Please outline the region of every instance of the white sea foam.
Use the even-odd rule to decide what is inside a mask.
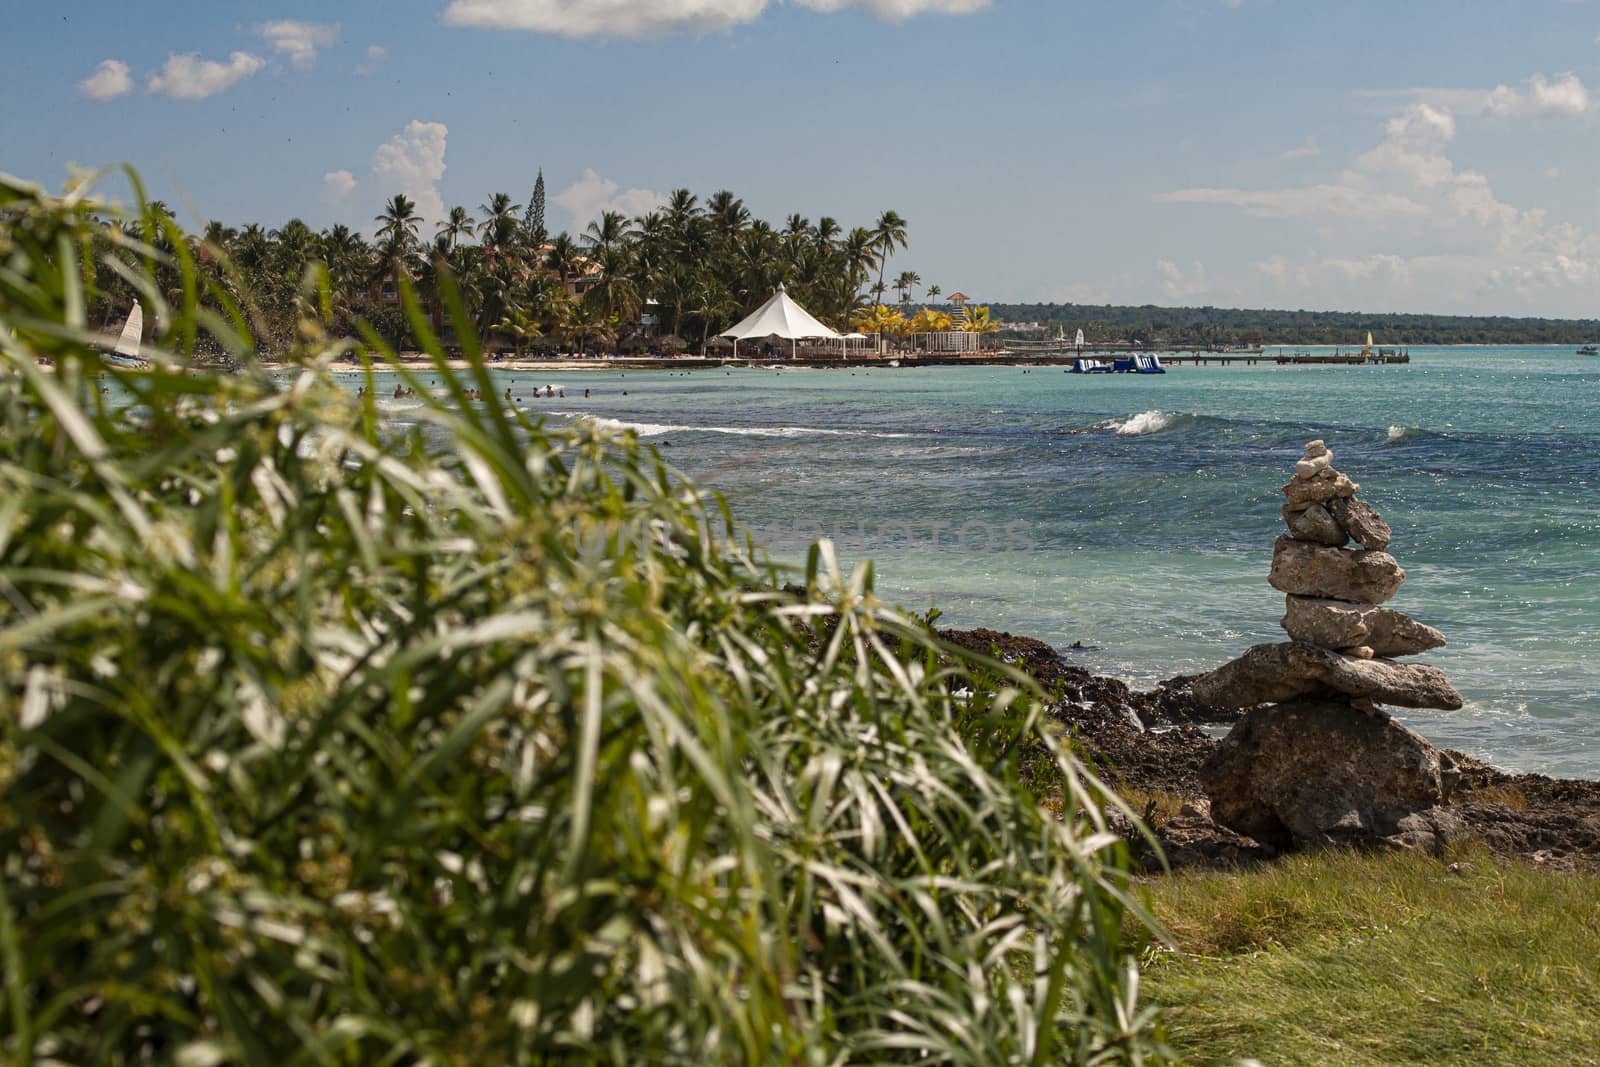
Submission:
[[[1396,424],[1389,427],[1387,433],[1387,442],[1396,443],[1412,439],[1421,435],[1423,431],[1419,428],[1400,425]]]
[[[868,437],[907,437],[913,435],[888,433],[876,434],[864,431],[853,431],[808,427],[741,427],[699,426],[628,421],[580,414],[579,418],[601,428],[617,430],[632,430],[641,438],[660,436],[667,433],[712,433],[741,436],[777,438],[791,438],[813,436]],[[552,414],[567,414],[559,411]]]
[[[1141,435],[1159,432],[1168,428],[1179,418],[1179,414],[1153,410],[1131,415],[1125,419],[1112,419],[1100,424],[1100,428],[1113,429],[1118,435]]]

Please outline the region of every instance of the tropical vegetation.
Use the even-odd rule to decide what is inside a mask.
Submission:
[[[586,424],[557,431],[499,402],[475,339],[467,285],[440,271],[430,294],[458,334],[470,370],[453,376],[424,305],[403,283],[399,312],[434,363],[435,389],[401,363],[369,323],[344,340],[334,264],[315,267],[307,231],[305,285],[284,287],[288,373],[262,367],[251,317],[276,306],[207,271],[202,254],[154,204],[120,222],[77,187],[64,199],[0,178],[0,945],[0,1059],[12,1064],[776,1064],[1083,1064],[1155,1062],[1163,1057],[1155,1014],[1139,1003],[1135,950],[1145,918],[1104,807],[1116,803],[1043,723],[1041,694],[1012,668],[959,650],[876,598],[869,566],[845,574],[824,542],[798,574],[768,563],[726,510],[631,437]],[[159,330],[145,370],[108,362],[93,318],[106,276],[140,294]],[[413,387],[421,401],[408,431],[385,424],[372,401],[378,372]],[[384,212],[384,262],[406,255],[411,215],[399,197]],[[601,223],[585,240],[594,259],[645,245]],[[489,238],[485,260],[511,240],[514,206],[490,201]],[[351,356],[365,368],[365,398],[334,386],[328,369]],[[237,374],[196,372],[207,344],[237,360]],[[284,256],[283,236],[251,246]]]
[[[442,276],[454,277],[475,341],[518,349],[574,350],[638,336],[644,343],[660,336],[697,349],[768,298],[780,283],[820,319],[840,327],[866,305],[869,291],[881,291],[887,261],[907,244],[907,221],[894,211],[884,211],[874,226],[845,229],[835,218],[790,215],[780,228],[754,217],[741,199],[725,190],[703,199],[685,188],[673,191],[660,208],[634,217],[606,210],[580,233],[548,232],[542,171],[525,206],[507,192],[492,192],[474,209],[453,205],[437,223],[426,222],[412,198],[396,193],[370,223],[371,238],[341,223],[318,232],[296,218],[277,228],[210,222],[193,235],[182,231],[165,203],[149,204],[149,221],[104,219],[93,239],[106,247],[116,229],[161,251],[154,276],[171,304],[181,282],[173,267],[173,242],[181,241],[206,281],[205,292],[223,294],[244,313],[260,351],[285,351],[305,310],[300,300],[308,270],[325,265],[331,333],[354,337],[357,321],[366,321],[390,345],[413,350],[421,344],[399,307],[401,290],[415,288],[435,330],[459,346],[440,297]],[[97,266],[91,315],[102,327],[125,316],[135,288],[108,268]],[[921,281],[916,272],[902,272],[893,286],[905,302]],[[655,327],[640,331],[647,304]],[[205,294],[201,304],[220,310],[217,300]]]
[[[1437,344],[1589,344],[1600,340],[1600,319],[1579,320],[1286,310],[1060,304],[993,304],[994,312],[1011,323],[1038,322],[1053,336],[1058,328],[1070,337],[1082,328],[1088,343],[1132,340],[1152,345],[1187,344],[1361,345],[1369,331],[1382,346]]]

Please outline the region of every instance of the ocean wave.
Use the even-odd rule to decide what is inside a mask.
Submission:
[[[907,433],[879,433],[810,427],[743,427],[701,426],[628,421],[598,416],[578,415],[579,421],[586,421],[600,428],[618,430],[632,430],[641,438],[660,436],[667,433],[711,433],[738,436],[777,438],[791,438],[817,436],[897,438],[915,436]]]
[[[1158,410],[1150,410],[1119,419],[1108,419],[1096,424],[1094,428],[1111,430],[1120,435],[1131,436],[1151,434],[1184,427],[1192,424],[1198,418],[1193,415],[1175,412],[1165,412]]]
[[[1418,439],[1429,434],[1427,431],[1420,427],[1400,425],[1396,424],[1389,427],[1387,431],[1387,443],[1395,444]]]

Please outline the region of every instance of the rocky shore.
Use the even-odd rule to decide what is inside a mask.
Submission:
[[[1270,861],[1284,850],[1227,829],[1214,821],[1199,772],[1222,743],[1203,727],[1226,727],[1244,718],[1241,711],[1202,705],[1192,694],[1192,677],[1173,678],[1147,693],[1132,691],[1124,682],[1079,669],[1045,641],[1003,632],[978,629],[940,631],[945,640],[987,654],[992,652],[1031,675],[1048,693],[1060,693],[1049,710],[1103,776],[1142,809],[1152,797],[1166,801],[1149,808],[1153,828],[1173,868],[1219,868]],[[1437,847],[1476,839],[1497,854],[1516,857],[1554,869],[1600,869],[1600,782],[1506,773],[1459,751],[1446,751],[1460,773],[1448,804],[1434,810],[1435,819],[1447,829]],[[1156,866],[1155,855],[1140,849],[1145,865]]]
[[[1285,596],[1285,642],[1259,645],[1202,676],[1175,678],[1146,694],[1072,666],[1044,642],[987,630],[942,632],[947,641],[999,657],[1031,675],[1051,697],[1050,710],[1107,780],[1146,817],[1173,867],[1218,867],[1264,862],[1284,852],[1337,846],[1413,850],[1442,855],[1467,841],[1550,868],[1600,868],[1600,783],[1507,774],[1460,752],[1439,750],[1392,718],[1383,707],[1457,709],[1464,701],[1439,668],[1402,659],[1442,647],[1445,634],[1385,605],[1401,588],[1406,574],[1389,550],[1393,532],[1319,441],[1312,441],[1283,491],[1286,534],[1274,544],[1268,582]],[[1146,866],[1160,862],[1136,834],[1129,836]]]

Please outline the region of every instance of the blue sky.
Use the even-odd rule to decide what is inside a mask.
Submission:
[[[775,224],[790,212],[865,225],[890,206],[910,220],[911,247],[890,266],[980,298],[1597,316],[1600,300],[1600,0],[1383,0],[436,0],[432,2],[46,3],[17,0],[0,43],[0,170],[59,186],[71,165],[131,161],[184,219],[369,225],[382,199],[403,190],[431,209],[480,203],[500,189],[524,203],[540,166],[550,187],[552,224],[580,229],[603,206],[640,210],[673,188],[732,189]]]

